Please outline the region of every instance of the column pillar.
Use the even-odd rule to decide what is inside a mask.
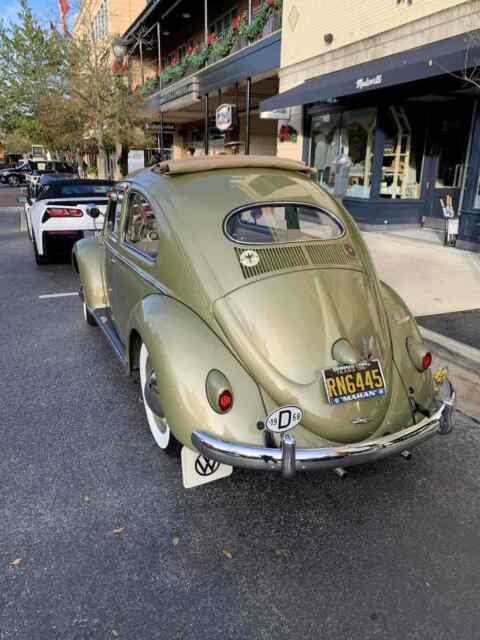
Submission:
[[[207,92],[204,97],[204,151],[206,156],[210,155],[209,154],[209,96]]]
[[[245,154],[248,155],[250,154],[250,145],[251,123],[251,84],[252,82],[250,77],[248,77],[246,85],[246,111],[245,115],[246,119],[245,132]]]

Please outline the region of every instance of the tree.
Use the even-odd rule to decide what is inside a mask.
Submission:
[[[18,19],[14,24],[6,24],[0,20],[0,129],[8,133],[14,131],[22,135],[35,139],[37,134],[37,125],[35,117],[35,107],[38,100],[49,93],[57,83],[62,61],[55,32],[44,29],[32,13],[27,0],[20,0]]]
[[[93,20],[89,13],[89,5],[84,5],[82,16],[83,28],[78,30],[76,37],[64,39],[65,80],[72,103],[77,105],[84,118],[84,129],[85,135],[95,140],[98,152],[98,174],[103,178],[105,171],[106,149],[115,149],[116,160],[120,159],[123,145],[129,145],[141,132],[142,118],[138,113],[142,98],[131,93],[124,77],[114,73],[116,66],[113,62],[112,55],[113,38],[96,39],[93,29]]]
[[[82,23],[74,38],[53,27],[45,28],[36,20],[26,0],[21,0],[17,23],[9,25],[0,22],[0,131],[26,136],[54,153],[73,152],[81,153],[86,148],[97,148],[98,176],[105,177],[107,150],[115,149],[117,159],[121,157],[123,147],[142,136],[142,118],[139,114],[141,97],[131,93],[124,78],[116,75],[112,57],[112,40],[106,37],[99,40],[94,31],[90,4],[82,5]]]

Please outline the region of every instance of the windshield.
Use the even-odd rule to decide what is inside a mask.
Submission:
[[[226,220],[225,231],[229,238],[237,242],[252,244],[262,244],[283,243],[318,240],[330,240],[341,237],[344,233],[344,229],[338,220],[324,211],[312,206],[289,204],[275,204],[253,206],[234,213]]]
[[[37,199],[54,198],[70,197],[74,196],[83,198],[90,197],[101,197],[106,198],[108,193],[112,190],[114,183],[106,184],[78,184],[62,185],[52,181],[52,184],[43,185],[39,191]]]

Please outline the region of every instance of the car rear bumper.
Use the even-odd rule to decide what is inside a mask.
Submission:
[[[456,409],[456,394],[449,381],[445,380],[438,395],[437,407],[434,412],[416,424],[389,435],[358,443],[314,449],[297,449],[292,434],[284,433],[281,448],[258,447],[245,444],[229,443],[218,439],[204,432],[193,432],[192,437],[192,444],[205,457],[227,465],[255,470],[276,471],[288,478],[293,477],[297,471],[319,470],[351,466],[371,462],[409,450],[437,433],[444,434],[449,433],[454,426]]]

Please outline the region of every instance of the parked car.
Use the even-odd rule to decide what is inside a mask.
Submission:
[[[35,260],[38,265],[43,265],[48,263],[53,253],[70,250],[76,241],[89,235],[94,235],[97,228],[101,228],[104,213],[108,203],[108,194],[114,186],[114,182],[107,180],[83,180],[59,179],[55,176],[45,176],[34,200],[27,199],[25,203],[25,214],[28,234],[32,242]],[[93,215],[99,218],[97,225]]]
[[[311,170],[301,163],[267,157],[235,156],[163,163],[130,176],[111,194],[102,237],[76,242],[72,259],[80,278],[85,322],[102,330],[129,374],[139,370],[142,396],[151,433],[159,447],[170,452],[182,448],[182,473],[187,487],[228,475],[233,467],[280,472],[289,479],[298,471],[347,467],[401,453],[438,433],[447,434],[455,423],[455,392],[447,378],[435,387],[430,369],[431,358],[411,313],[397,294],[378,278],[362,236],[346,209],[311,180]]]
[[[17,166],[15,163],[3,162],[1,163],[0,164],[0,172],[5,170],[15,168],[13,167]]]
[[[30,177],[34,177],[44,173],[61,173],[68,174],[74,177],[78,172],[77,168],[70,164],[62,161],[28,160],[13,168],[5,169],[0,171],[0,181],[14,187],[25,183]],[[31,182],[35,182],[34,178]]]
[[[38,163],[36,167],[32,169],[31,173],[25,175],[25,181],[27,188],[27,192],[29,196],[34,198],[36,194],[36,190],[42,176],[46,176],[49,175],[72,179],[79,178],[77,166],[63,161],[48,161],[50,162]]]

